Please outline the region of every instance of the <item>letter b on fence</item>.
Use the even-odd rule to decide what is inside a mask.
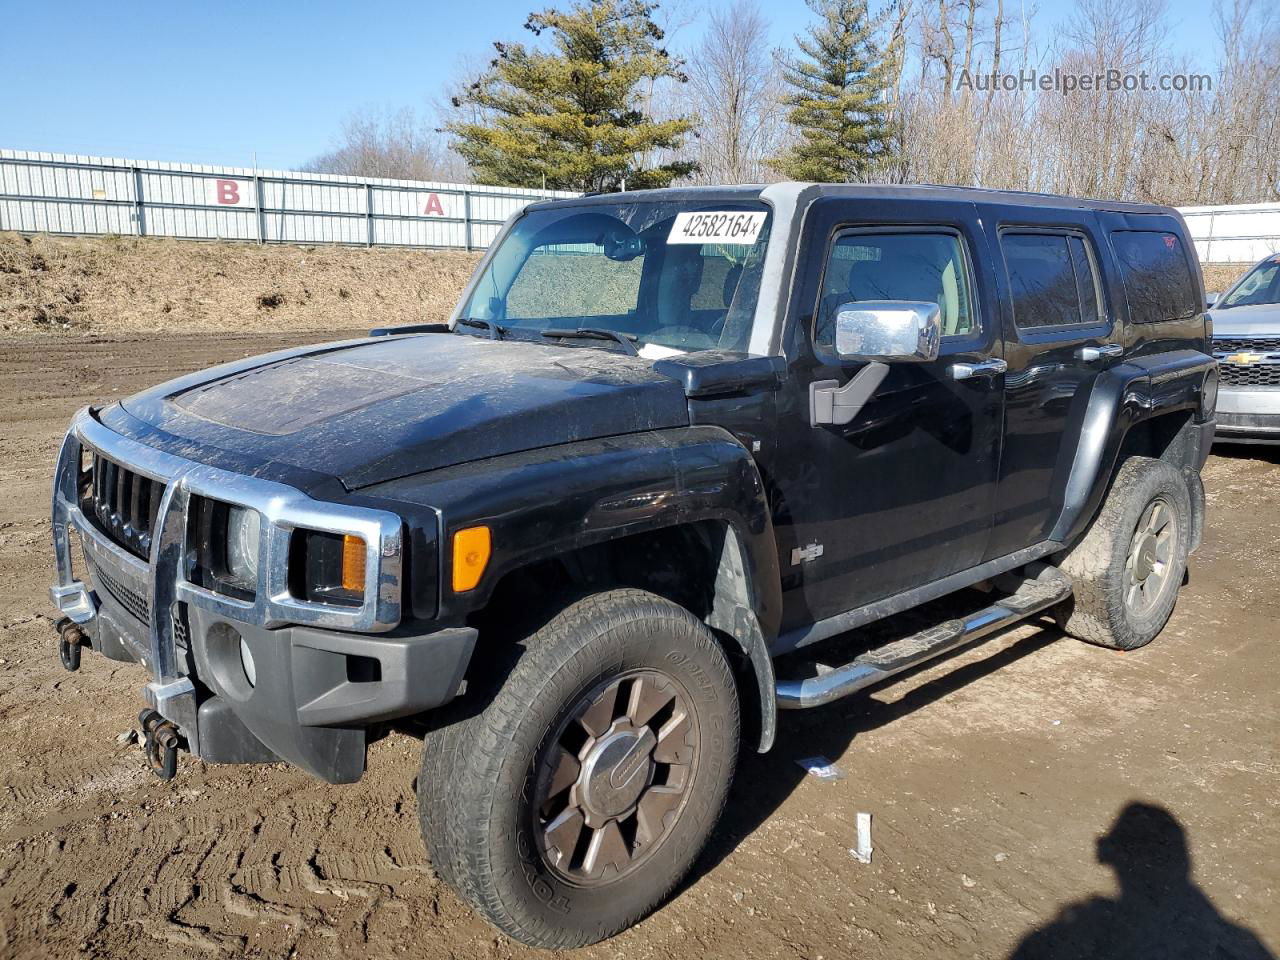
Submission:
[[[240,202],[239,185],[236,181],[219,179],[215,181],[215,187],[216,203],[226,205],[238,205]]]

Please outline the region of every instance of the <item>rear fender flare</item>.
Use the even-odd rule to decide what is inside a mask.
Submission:
[[[1095,379],[1080,429],[1078,442],[1062,495],[1062,508],[1049,539],[1066,544],[1074,542],[1084,531],[1100,507],[1126,438],[1135,425],[1154,418],[1190,411],[1197,422],[1212,418],[1212,410],[1206,407],[1206,381],[1217,372],[1214,358],[1192,349],[1134,358],[1104,371]],[[1194,451],[1196,469],[1203,458],[1201,451]]]

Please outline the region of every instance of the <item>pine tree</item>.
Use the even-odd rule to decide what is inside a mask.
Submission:
[[[520,43],[494,43],[498,54],[487,72],[454,101],[455,107],[478,107],[478,119],[449,123],[455,149],[467,160],[478,183],[588,191],[666,186],[697,168],[694,163],[676,160],[647,166],[645,156],[678,149],[693,123],[686,117],[658,121],[644,112],[641,93],[662,80],[686,81],[679,62],[659,46],[664,34],[651,18],[656,5],[639,0],[581,0],[566,11],[551,9],[529,15],[525,27],[537,36],[549,32],[551,50],[535,49]]]
[[[783,60],[784,79],[793,91],[782,100],[789,109],[788,119],[797,131],[800,139],[773,162],[778,171],[791,179],[824,182],[846,182],[863,179],[890,159],[892,144],[887,122],[884,89],[889,62],[878,48],[875,36],[877,24],[870,18],[866,0],[805,0],[820,21],[796,39],[800,54]]]

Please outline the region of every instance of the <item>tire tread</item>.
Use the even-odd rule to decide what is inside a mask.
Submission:
[[[1166,461],[1136,456],[1126,459],[1118,470],[1099,513],[1082,539],[1066,554],[1060,568],[1072,578],[1073,596],[1058,609],[1057,620],[1066,632],[1085,642],[1115,650],[1132,650],[1147,644],[1162,630],[1176,603],[1177,588],[1163,601],[1146,624],[1135,624],[1123,601],[1123,568],[1134,526],[1152,498],[1162,494],[1172,504],[1178,526],[1178,552],[1173,561],[1175,584],[1184,575],[1191,530],[1191,508],[1188,488],[1180,472]]]

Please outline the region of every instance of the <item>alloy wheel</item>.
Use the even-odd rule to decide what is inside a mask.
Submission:
[[[1178,531],[1173,508],[1163,497],[1156,497],[1146,507],[1132,537],[1125,565],[1124,595],[1125,603],[1132,612],[1138,615],[1145,615],[1161,600],[1169,582],[1178,543]]]
[[[638,670],[607,680],[588,693],[571,709],[539,758],[534,807],[536,833],[545,863],[569,883],[586,886],[612,882],[632,872],[669,836],[687,801],[698,758],[699,734],[697,715],[684,688],[672,678],[655,670]]]

